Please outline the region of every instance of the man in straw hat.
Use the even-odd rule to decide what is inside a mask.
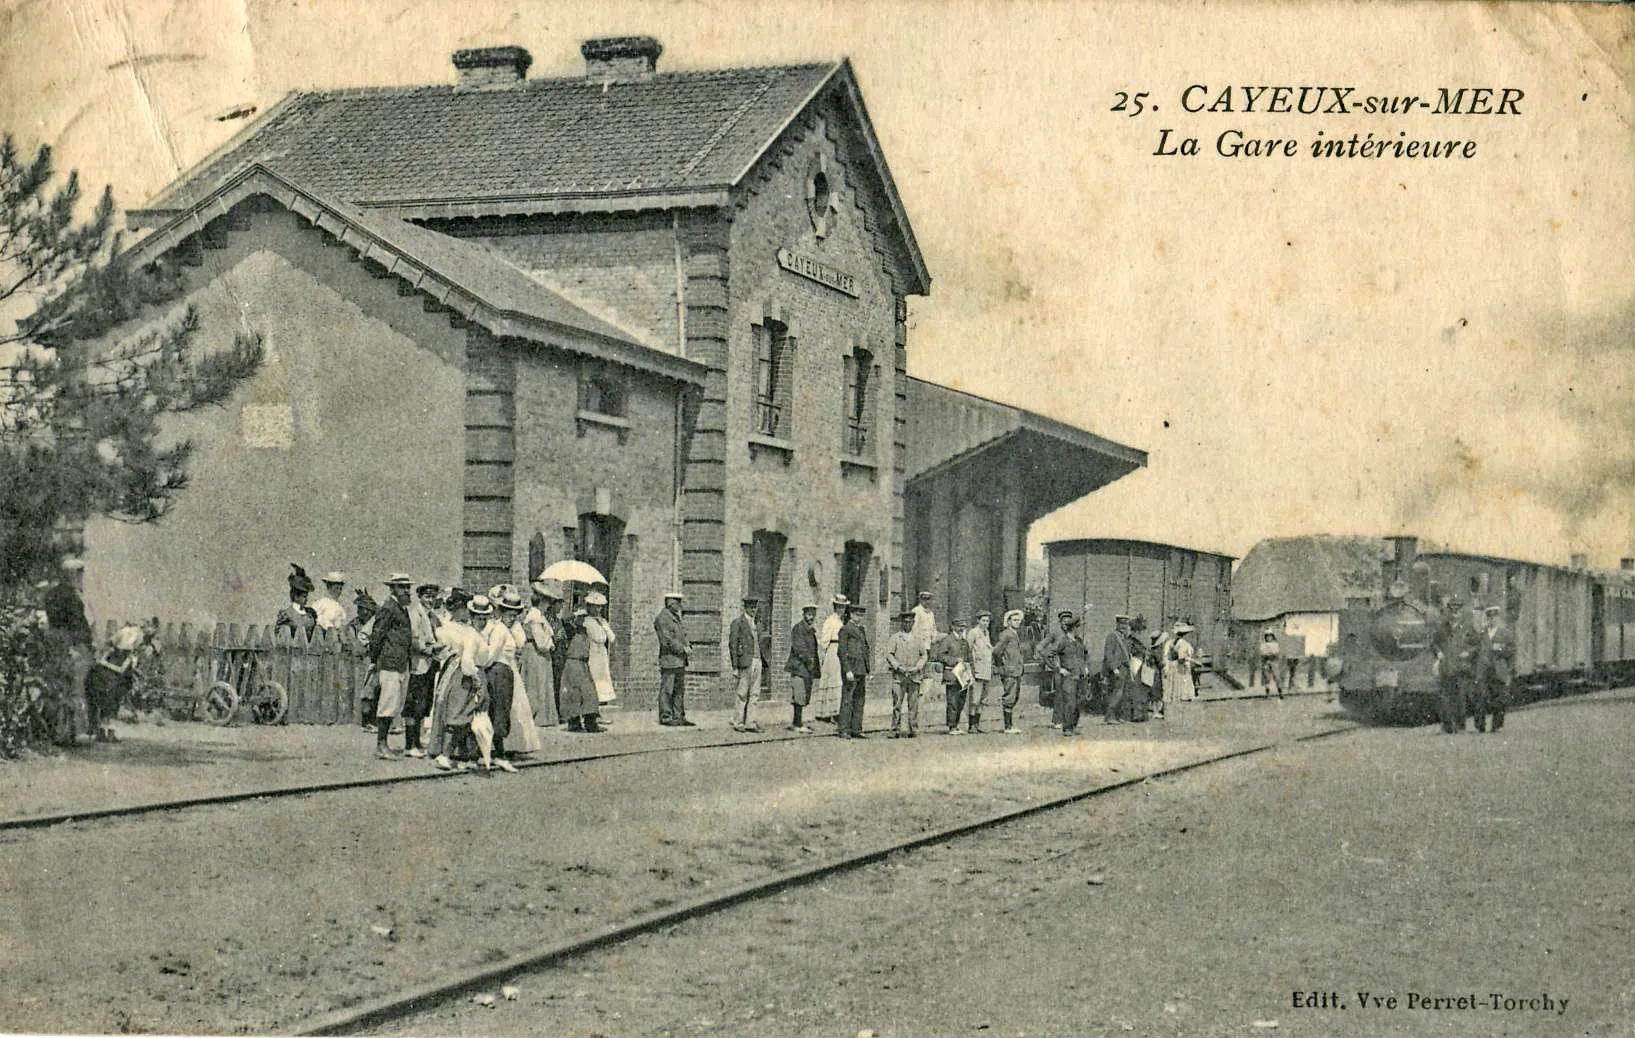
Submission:
[[[821,675],[821,658],[815,621],[818,606],[814,603],[802,605],[802,618],[793,625],[790,634],[790,651],[785,670],[794,679],[791,686],[792,721],[787,729],[802,734],[811,734],[812,730],[803,723],[803,710],[811,702],[813,684]]]
[[[653,622],[658,645],[658,662],[660,673],[660,685],[657,708],[659,725],[673,727],[695,725],[686,719],[685,692],[686,668],[690,659],[690,644],[686,635],[682,613],[684,594],[678,590],[665,593],[663,604]]]
[[[405,573],[393,573],[385,581],[389,594],[375,616],[368,644],[368,654],[378,676],[379,688],[374,719],[377,758],[396,759],[388,744],[390,731],[404,705],[408,676],[414,644],[413,628],[407,611],[413,581]]]
[[[993,667],[1001,683],[1001,701],[1005,735],[1019,735],[1022,731],[1015,725],[1015,712],[1020,700],[1021,683],[1025,668],[1026,656],[1020,633],[1024,617],[1022,610],[1013,609],[1006,612],[1002,619],[1002,630],[993,648]]]

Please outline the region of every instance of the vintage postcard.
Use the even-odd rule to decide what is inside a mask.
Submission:
[[[1600,3],[796,0],[0,0],[0,976],[0,1032],[752,1034],[1623,1034],[1635,1029],[1629,804],[1635,638],[1635,9]]]

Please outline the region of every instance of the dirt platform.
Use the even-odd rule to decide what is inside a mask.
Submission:
[[[514,981],[519,997],[487,1009],[464,1002],[405,1021],[395,1033],[726,1034],[1566,1035],[1635,1033],[1635,799],[1635,695],[1627,690],[1546,704],[1514,713],[1502,735],[1443,736],[1434,729],[1369,729],[1161,780],[735,909]]]

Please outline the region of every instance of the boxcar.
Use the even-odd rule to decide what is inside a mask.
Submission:
[[[1162,543],[1122,539],[1074,539],[1048,542],[1045,546],[1048,568],[1049,613],[1069,608],[1084,617],[1084,632],[1096,646],[1119,614],[1146,617],[1149,633],[1183,620],[1198,628],[1192,639],[1200,654],[1208,656],[1224,653],[1228,645],[1231,605],[1232,556]]]
[[[1620,570],[1599,572],[1591,575],[1591,651],[1609,683],[1625,684],[1635,679],[1635,559],[1624,559]]]

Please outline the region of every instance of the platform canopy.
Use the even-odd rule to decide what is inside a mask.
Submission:
[[[1029,522],[1064,506],[1146,465],[1147,453],[1037,413],[913,377],[908,378],[908,416],[906,474],[910,481],[956,473],[961,469],[992,471],[990,464],[1016,473],[1021,480],[1023,521]]]

